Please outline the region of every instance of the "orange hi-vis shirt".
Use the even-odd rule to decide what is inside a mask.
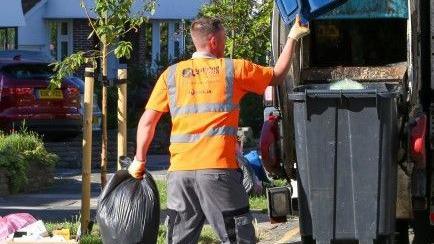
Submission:
[[[236,145],[239,114],[239,102],[247,92],[262,94],[273,78],[273,68],[260,66],[245,60],[240,60],[209,58],[202,57],[183,61],[171,66],[163,72],[156,84],[147,104],[147,109],[163,112],[170,112],[172,119],[171,144],[169,150],[171,155],[169,171],[208,169],[234,169],[239,168],[236,159]]]

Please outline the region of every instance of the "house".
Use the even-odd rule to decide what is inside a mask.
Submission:
[[[94,49],[96,43],[94,39],[89,40],[88,37],[91,31],[86,14],[80,5],[80,0],[21,0],[25,19],[14,25],[16,36],[15,42],[18,49],[43,51],[49,53],[58,60],[75,52]],[[155,69],[158,61],[162,58],[172,60],[183,55],[185,48],[185,23],[194,18],[197,14],[200,8],[208,0],[157,0],[157,6],[154,14],[148,16],[150,21],[142,26],[136,33],[129,33],[127,37],[133,44],[134,52],[129,63],[144,69],[151,67]],[[112,54],[108,61],[109,69],[108,79],[114,78],[119,62]],[[91,9],[94,5],[94,0],[85,0],[86,5]],[[140,9],[140,1],[137,2],[132,11]],[[19,4],[19,0],[7,0],[15,3],[15,8]],[[1,7],[0,14],[2,10],[6,12],[12,12]],[[161,38],[166,34],[168,38]]]
[[[7,1],[3,1],[0,10],[0,50],[14,49],[18,46],[17,39],[17,28],[25,25],[25,21],[24,19],[23,12],[20,0],[9,0]]]

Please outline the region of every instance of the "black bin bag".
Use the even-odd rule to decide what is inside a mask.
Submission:
[[[130,175],[127,170],[118,170],[115,174],[109,181],[105,187],[99,198],[96,217],[104,244],[134,244],[138,243],[145,244],[155,244],[157,240],[158,232],[160,221],[160,204],[158,190],[154,180],[149,173],[145,174],[143,180],[137,180]]]

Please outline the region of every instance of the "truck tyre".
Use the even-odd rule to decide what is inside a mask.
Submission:
[[[397,219],[396,224],[396,231],[397,235],[395,237],[396,243],[399,244],[409,244],[409,232],[408,234],[409,228],[409,224],[408,220],[404,219]]]
[[[413,220],[414,237],[413,244],[423,244],[432,243],[433,240],[431,238],[433,229],[430,225],[428,217],[428,213],[427,209],[422,211],[414,211],[414,222]]]
[[[382,244],[393,244],[395,243],[394,239],[395,241],[395,235],[393,234],[388,236],[384,236],[378,240],[381,240],[377,243]]]

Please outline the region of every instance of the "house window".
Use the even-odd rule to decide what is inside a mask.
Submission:
[[[49,42],[49,47],[51,56],[57,59],[57,26],[58,26],[56,22],[50,22],[49,25],[50,31]]]
[[[61,35],[68,35],[68,22],[61,22]]]
[[[179,58],[180,56],[180,42],[183,34],[181,28],[181,24],[178,22],[176,22],[174,27],[175,31],[174,36],[174,56],[175,58]]]
[[[61,52],[60,51],[60,56],[62,60],[68,56],[68,42],[62,41],[61,44],[60,48]]]
[[[16,49],[17,45],[17,32],[16,28],[0,28],[0,50],[9,50]]]
[[[168,48],[169,37],[168,34],[169,34],[168,29],[168,24],[167,22],[163,22],[161,23],[160,24],[160,62],[164,62],[163,64],[164,66],[165,62],[169,61]]]
[[[180,45],[179,41],[176,40],[174,43],[174,56],[175,58],[179,58],[180,56]]]
[[[182,23],[180,28],[183,30],[183,39],[181,43],[180,44],[181,48],[180,48],[183,55],[187,56],[186,57],[190,56],[195,52],[195,48],[191,38],[184,38],[186,37],[190,37],[190,29],[187,27],[191,26],[191,21],[189,20],[184,20],[186,21]]]
[[[53,21],[49,22],[50,30],[49,42],[50,52],[53,57],[58,60],[62,60],[66,57],[72,54],[73,49],[72,26],[72,21],[64,20],[59,21]]]
[[[152,24],[150,23],[146,23],[144,24],[145,32],[145,63],[146,67],[150,67],[152,60],[152,51],[151,53],[152,47]]]

